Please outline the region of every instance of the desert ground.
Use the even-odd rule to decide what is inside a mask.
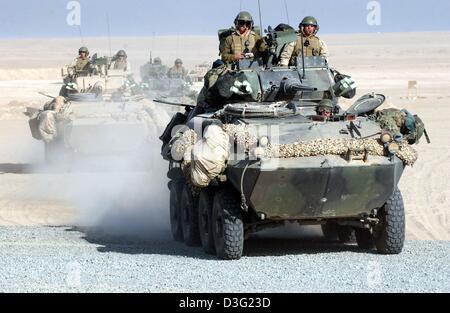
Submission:
[[[449,291],[448,260],[450,233],[450,72],[450,33],[393,33],[384,34],[324,35],[330,51],[329,63],[341,72],[352,76],[358,85],[357,97],[370,92],[381,93],[387,96],[385,107],[405,108],[421,117],[431,138],[431,144],[427,144],[424,137],[416,147],[420,157],[413,167],[407,167],[400,182],[406,210],[407,244],[403,256],[379,259],[373,254],[363,260],[355,248],[337,247],[315,242],[322,235],[318,227],[309,227],[306,231],[292,226],[267,234],[258,241],[251,241],[244,253],[244,258],[233,266],[224,263],[219,275],[212,270],[212,260],[198,250],[193,250],[171,241],[168,214],[167,164],[159,157],[160,142],[155,138],[153,152],[147,156],[151,161],[151,169],[145,172],[62,171],[45,167],[43,142],[32,139],[24,111],[27,106],[39,108],[49,99],[37,93],[43,91],[56,96],[61,86],[61,67],[74,59],[81,44],[88,46],[92,54],[109,55],[108,40],[104,38],[5,40],[0,41],[0,212],[1,291],[10,291],[277,291],[367,291],[380,290],[403,291]],[[218,43],[215,37],[158,37],[154,38],[112,38],[112,50],[126,49],[134,73],[139,81],[139,67],[148,61],[151,51],[153,57],[161,57],[164,64],[171,65],[176,57],[182,58],[186,68],[218,59]],[[352,263],[371,268],[374,264],[376,272],[390,277],[390,271],[398,272],[398,278],[367,285],[367,278],[352,275],[361,269],[350,264],[347,277],[338,276],[342,265]],[[117,241],[83,227],[97,227],[119,236],[131,233],[130,241]],[[408,81],[417,81],[417,97],[408,99]],[[233,269],[247,274],[238,282],[229,281]],[[212,280],[211,285],[196,284],[190,275],[191,269],[195,278]],[[336,266],[318,273],[311,262],[327,266]],[[301,284],[291,284],[286,275],[300,278]],[[261,276],[247,273],[257,263]],[[297,264],[302,264],[313,276],[297,270]],[[74,270],[78,275],[74,283],[66,280]],[[126,257],[128,271],[123,272],[120,267]],[[264,256],[272,256],[269,270]],[[135,244],[134,239],[136,234],[145,239]],[[431,285],[426,275],[437,275]],[[343,106],[349,105],[355,99],[343,101]],[[318,274],[326,284],[313,279]],[[428,241],[437,243],[432,250],[428,245]],[[162,114],[160,118],[167,121],[169,114]],[[149,277],[141,276],[147,270]],[[300,247],[297,239],[304,240]],[[267,281],[279,281],[276,285]]]
[[[386,106],[405,108],[422,117],[432,142],[429,146],[423,138],[417,147],[419,159],[413,168],[407,168],[399,184],[405,201],[407,216],[407,239],[427,239],[450,240],[450,208],[448,202],[450,198],[450,123],[446,122],[450,114],[450,33],[430,33],[425,36],[414,33],[394,33],[390,34],[366,34],[323,36],[331,52],[329,60],[333,67],[352,76],[358,84],[358,97],[370,91],[387,95]],[[57,192],[33,192],[35,185],[45,184],[52,185],[53,178],[47,173],[33,172],[33,165],[43,163],[43,143],[30,138],[26,117],[22,114],[26,106],[40,107],[47,99],[36,92],[43,91],[56,95],[61,85],[60,67],[71,62],[82,42],[74,39],[32,39],[27,40],[3,40],[1,45],[0,76],[0,169],[1,174],[0,204],[0,223],[8,225],[22,225],[70,223],[74,213],[71,205],[57,200]],[[217,40],[213,37],[157,37],[153,38],[113,38],[111,45],[114,50],[126,49],[134,71],[139,79],[139,66],[147,62],[151,52],[153,57],[160,56],[165,64],[170,65],[176,57],[181,57],[188,69],[203,62],[209,62],[217,58]],[[109,55],[108,40],[104,38],[86,38],[83,43],[89,47],[91,54]],[[407,86],[409,80],[418,82],[417,99],[409,99]],[[350,104],[348,99],[343,105]]]

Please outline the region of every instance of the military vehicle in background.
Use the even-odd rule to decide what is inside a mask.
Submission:
[[[265,228],[283,225],[287,221],[307,225],[323,225],[325,233],[330,236],[338,235],[343,242],[350,240],[354,230],[358,246],[364,249],[376,248],[380,253],[395,254],[402,252],[405,234],[405,215],[402,197],[398,184],[405,166],[414,164],[418,156],[410,144],[417,143],[425,128],[419,118],[405,111],[375,110],[386,100],[382,94],[367,94],[357,99],[349,109],[343,110],[340,105],[341,97],[352,98],[356,91],[355,81],[331,68],[324,57],[298,57],[297,66],[281,67],[276,66],[284,45],[295,40],[296,33],[290,30],[277,32],[269,28],[265,41],[269,49],[268,60],[245,59],[234,64],[233,70],[222,75],[207,92],[208,105],[175,115],[160,138],[163,142],[162,155],[169,163],[170,214],[172,234],[175,240],[183,241],[188,245],[202,245],[205,251],[224,259],[238,259],[242,256],[245,239],[251,234]]]
[[[129,90],[135,95],[142,93],[138,85],[134,80],[133,76],[128,71],[120,70],[110,69],[112,58],[108,57],[98,57],[95,53],[91,59],[89,69],[84,71],[76,71],[72,66],[68,66],[61,69],[61,73],[63,78],[63,85],[60,91],[60,96],[66,97],[70,100],[91,100],[100,97],[105,100],[111,100],[112,97],[122,95],[124,91]]]
[[[111,58],[97,58],[95,54],[91,61],[91,69],[85,73],[75,72],[70,66],[62,71],[64,82],[59,96],[46,103],[41,110],[28,108],[26,113],[30,118],[29,122],[32,135],[35,139],[45,141],[45,158],[48,163],[67,162],[79,157],[85,157],[105,155],[122,155],[136,152],[148,143],[150,136],[155,137],[156,131],[155,122],[149,114],[149,103],[145,99],[138,86],[126,71],[109,69]]]
[[[194,70],[191,70],[188,74],[188,81],[192,82],[193,84],[198,83],[202,83],[205,75],[211,68],[211,64],[204,62],[204,63],[196,65]]]
[[[154,60],[150,54],[150,61],[140,67],[141,82],[140,86],[148,99],[172,103],[188,103],[195,106],[198,90],[193,89],[193,84],[188,77],[188,79],[174,78],[169,78],[167,74],[169,69],[168,67],[162,64],[162,60],[158,57],[154,58]],[[180,109],[173,106],[165,106],[165,109],[173,113],[177,112]]]

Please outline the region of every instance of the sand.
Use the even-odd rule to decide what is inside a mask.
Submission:
[[[386,107],[393,106],[407,109],[421,117],[425,123],[433,144],[428,145],[424,139],[416,148],[419,153],[419,159],[413,168],[407,168],[400,183],[405,203],[407,218],[407,239],[420,239],[450,240],[450,139],[450,45],[450,33],[394,33],[390,34],[366,34],[323,36],[331,52],[329,60],[333,67],[353,77],[358,85],[358,97],[370,91],[387,95]],[[53,186],[55,192],[35,193],[35,185],[47,184],[51,186],[57,177],[43,173],[32,173],[30,166],[43,161],[43,144],[32,139],[28,131],[27,119],[22,113],[26,106],[40,107],[47,100],[37,91],[44,91],[56,95],[61,85],[60,67],[71,62],[81,44],[81,40],[65,39],[34,39],[30,40],[2,40],[0,46],[2,57],[0,61],[0,198],[0,225],[54,225],[69,224],[73,216],[73,208],[56,196],[57,188]],[[113,52],[122,48],[126,49],[135,73],[139,72],[139,66],[147,61],[151,50],[153,57],[160,56],[165,64],[170,65],[176,57],[182,57],[185,67],[190,68],[205,61],[212,61],[217,58],[217,40],[213,37],[160,37],[156,38],[112,38]],[[107,38],[86,38],[83,44],[88,46],[93,53],[109,54]],[[418,99],[408,99],[407,86],[410,79],[418,82]],[[346,101],[345,106],[352,102]]]

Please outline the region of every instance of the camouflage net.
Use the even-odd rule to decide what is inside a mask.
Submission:
[[[387,156],[384,146],[378,139],[371,138],[369,139],[318,139],[310,141],[298,141],[293,143],[274,146],[269,144],[264,150],[264,157],[269,158],[285,158],[304,157],[326,155],[334,155],[347,156],[350,150],[351,157],[360,157],[366,154],[376,156]],[[250,134],[247,125],[224,124],[223,129],[232,138],[234,138],[235,142],[249,152],[251,147],[255,147],[257,141],[256,137]],[[416,161],[418,157],[417,153],[408,143],[403,143],[399,146],[400,150],[395,154],[403,161],[405,165],[413,165]]]
[[[245,147],[246,151],[249,151],[252,146],[256,145],[257,141],[257,139],[255,136],[251,135],[248,129],[248,125],[242,124],[238,125],[232,124],[224,124],[222,128],[231,138],[234,138],[234,140],[239,146],[244,147]]]
[[[382,143],[377,139],[317,139],[308,142],[300,141],[289,144],[283,144],[273,147],[268,147],[266,153],[268,157],[290,158],[297,157],[304,157],[324,155],[336,155],[345,156],[350,154],[353,157],[361,157],[365,154],[375,156],[386,156],[386,152]],[[413,165],[417,159],[417,152],[409,145],[405,143],[399,145],[399,150],[396,154],[404,163],[406,165]]]
[[[277,145],[273,146],[269,144],[264,150],[264,158],[286,158],[305,157],[325,155],[337,155],[345,157],[350,156],[356,158],[362,158],[365,154],[375,156],[387,156],[387,152],[383,144],[376,138],[370,138],[366,139],[318,139],[310,141],[298,141],[293,143]],[[251,148],[256,146],[257,138],[250,133],[247,125],[224,124],[222,129],[241,147],[245,149],[245,151],[250,152]],[[172,151],[178,156],[185,156],[186,151],[190,151],[197,140],[197,134],[192,130],[187,130],[173,145]],[[395,155],[406,165],[412,166],[416,162],[418,155],[415,149],[405,142],[399,145],[399,150]]]

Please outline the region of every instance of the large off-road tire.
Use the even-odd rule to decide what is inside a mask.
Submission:
[[[181,242],[183,241],[183,233],[181,219],[181,207],[180,203],[182,190],[183,190],[184,182],[182,181],[171,180],[169,183],[170,197],[170,218],[171,230],[174,240]]]
[[[213,228],[213,233],[216,253],[219,258],[229,260],[241,258],[243,252],[244,238],[244,231],[242,213],[240,206],[239,196],[229,188],[224,188],[217,192],[214,198],[213,209]]]
[[[339,225],[335,222],[328,222],[325,224],[321,224],[322,231],[326,239],[331,241],[335,241],[339,240],[342,243],[348,243],[353,242],[355,241],[355,237],[353,228],[349,226],[343,226]]]
[[[396,189],[392,196],[387,201],[378,214],[378,218],[380,219],[380,224],[376,226],[375,237],[375,243],[378,252],[385,254],[397,254],[401,252],[404,246],[405,234],[405,215],[403,199],[400,190]]]
[[[202,246],[205,252],[209,254],[214,254],[216,253],[213,233],[212,212],[214,201],[214,194],[215,190],[209,187],[201,190],[199,197],[198,205],[199,219],[198,226],[199,224],[199,233]]]
[[[356,240],[358,247],[364,249],[369,250],[374,248],[375,244],[374,237],[372,232],[370,229],[356,228],[355,231]]]
[[[198,199],[193,196],[190,186],[186,184],[184,184],[181,196],[181,202],[180,200],[181,208],[181,218],[183,237],[185,243],[189,246],[196,246],[200,245],[200,239],[198,223]]]

